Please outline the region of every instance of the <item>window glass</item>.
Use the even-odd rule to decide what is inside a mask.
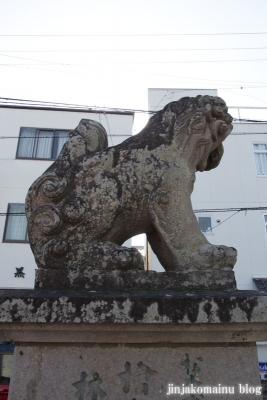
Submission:
[[[9,204],[7,217],[6,222],[6,226],[4,240],[9,241],[28,241],[27,230],[27,221],[25,213],[25,204]]]
[[[265,214],[264,217],[265,231],[266,237],[267,239],[267,214]]]
[[[266,150],[267,152],[267,144],[255,144],[253,145],[254,149],[254,150],[258,151],[262,150]]]
[[[56,131],[54,145],[54,151],[53,158],[57,158],[58,157],[61,150],[63,146],[68,140],[68,132],[64,131]]]
[[[20,137],[18,145],[18,149],[17,156],[20,157],[30,158],[33,157],[35,138],[36,129],[32,128],[22,128],[20,133]]]
[[[54,132],[48,131],[39,131],[38,138],[36,142],[36,148],[35,157],[38,158],[52,158],[52,150],[53,144]]]
[[[1,361],[0,366],[1,364],[1,372],[0,383],[5,384],[9,384],[11,376],[12,368],[12,366],[13,354],[0,354]]]
[[[267,144],[255,144],[253,145],[254,151],[255,163],[256,165],[257,175],[267,175]]]
[[[200,229],[203,233],[210,233],[212,232],[211,217],[198,217],[198,221]]]
[[[64,144],[68,139],[68,135],[69,131],[59,130],[48,130],[33,128],[21,128],[20,134],[20,138],[18,144],[17,157],[20,158],[52,159],[56,159],[58,156]]]

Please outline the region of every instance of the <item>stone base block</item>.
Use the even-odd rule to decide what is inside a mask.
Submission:
[[[181,290],[187,290],[192,289],[196,290],[207,289],[218,289],[222,290],[229,289],[235,289],[236,285],[234,273],[230,268],[219,270],[172,272],[140,271],[106,271],[100,272],[89,267],[81,267],[74,270],[69,269],[61,270],[57,269],[53,270],[41,269],[36,270],[35,284],[35,288],[40,289],[70,289],[107,290],[111,289],[118,290],[143,289],[148,290],[176,289]]]
[[[15,352],[9,400],[102,400],[162,400],[166,399],[197,400],[254,400],[260,397],[260,383],[256,349],[256,341],[267,341],[267,297],[264,293],[245,291],[179,291],[171,290],[153,291],[132,290],[126,291],[62,290],[37,290],[0,290],[0,341],[15,341]]]
[[[254,400],[258,398],[261,390],[255,345],[236,345],[232,346],[222,345],[194,346],[142,345],[123,345],[81,346],[72,344],[68,346],[52,345],[28,345],[17,344],[15,354],[9,400],[25,399],[30,400],[71,400],[75,399],[84,400],[98,400],[102,399],[113,400],[149,400],[178,399]]]

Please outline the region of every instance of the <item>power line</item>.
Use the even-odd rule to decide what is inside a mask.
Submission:
[[[106,119],[108,130],[109,134],[107,135],[111,137],[111,142],[113,147],[112,135],[113,136],[112,134],[111,136],[111,132],[108,118],[105,112],[103,113]]]
[[[131,109],[127,109],[116,107],[117,108],[92,106],[70,104],[66,103],[58,103],[42,101],[29,100],[6,98],[0,98],[0,106],[13,106],[17,107],[24,106],[30,106],[38,108],[39,107],[50,108],[48,107],[54,108],[58,107],[59,109],[66,110],[69,108],[75,109],[78,111],[83,111],[95,113],[100,113],[104,114],[108,112],[119,113],[135,113],[154,114],[158,111],[153,110]],[[267,120],[262,120],[238,118],[233,118],[233,122],[261,123],[267,123]],[[258,134],[266,134],[261,132],[259,133],[252,132],[254,133],[233,133],[233,135]],[[228,107],[233,109],[236,107]],[[0,138],[7,138],[6,136]],[[164,97],[168,95],[166,93]],[[16,136],[11,138],[17,138]]]
[[[227,212],[233,212],[237,213],[243,211],[258,211],[267,210],[267,206],[263,207],[247,207],[235,208],[215,209],[205,209],[193,210],[194,213],[208,213]],[[12,215],[15,216],[22,216],[26,215],[25,213],[21,212],[17,213],[0,213],[0,216]],[[228,218],[228,219],[232,217],[233,215]],[[224,222],[227,220],[223,221]]]
[[[70,53],[74,52],[76,53],[105,52],[162,52],[185,51],[218,51],[241,50],[260,50],[267,49],[267,47],[234,47],[230,48],[186,48],[164,49],[108,49],[101,49],[79,50],[76,49],[72,50],[0,50],[1,53],[57,53]]]
[[[35,139],[35,136],[26,137],[26,136],[21,137],[19,136],[0,136],[0,139]],[[132,135],[127,135],[121,134],[123,135],[117,134],[107,134],[108,137],[132,137]],[[49,139],[53,139],[53,137],[49,136],[43,136],[38,138],[40,141],[40,139],[44,139],[48,138]],[[69,136],[60,136],[60,138],[69,138]],[[45,129],[47,129],[46,127]]]
[[[123,62],[125,61],[109,62],[105,61],[105,65],[125,65],[131,64],[129,65],[148,64],[176,64],[199,63],[216,63],[239,62],[250,62],[267,61],[267,59],[263,58],[257,59],[240,59],[218,60],[194,60],[172,61],[131,61]],[[58,62],[52,62],[40,60],[30,59],[21,57],[11,56],[0,54],[0,56],[7,57],[22,59],[39,62],[41,64],[28,64],[8,63],[10,64],[2,63],[0,65],[3,66],[8,66],[39,65],[47,64],[50,65],[68,66],[81,67],[87,67],[92,65],[96,65],[103,64],[103,62],[93,62],[89,64],[66,63]]]
[[[195,24],[179,24],[179,26],[184,27],[259,27],[257,26],[266,27],[267,25],[265,24],[235,24],[218,24],[220,23],[212,24],[197,24],[193,23]],[[36,25],[34,24],[1,24],[2,27],[36,27]],[[51,28],[51,25],[49,24],[38,24],[38,27],[47,27]],[[66,25],[67,27],[69,26],[67,25]]]
[[[242,133],[230,133],[230,136],[238,136],[253,135],[267,135],[267,132],[244,132]]]
[[[71,108],[76,109],[80,111],[85,111],[95,113],[117,112],[124,113],[140,113],[153,114],[157,112],[157,111],[138,109],[125,108],[115,107],[91,106],[87,105],[81,105],[72,103],[56,102],[41,101],[37,100],[2,97],[0,97],[0,106],[22,106],[43,107],[49,107],[53,108],[57,107],[61,109]],[[240,122],[263,123],[267,123],[267,120],[246,119],[242,118],[233,118],[233,121]],[[175,93],[183,92],[185,90],[175,90],[169,93],[167,92],[163,97],[169,96],[171,95],[170,99],[169,97],[170,101]],[[240,108],[245,109],[249,109],[252,107],[246,107],[230,106],[227,108],[231,109]],[[267,107],[260,107],[258,109],[267,110]],[[253,107],[253,109],[257,109],[257,107]],[[159,102],[161,103],[163,99]]]
[[[219,82],[230,83],[228,82],[236,83],[245,84],[243,83],[263,84],[267,84],[267,82],[253,81],[246,81],[238,80],[240,81],[232,80],[224,80],[214,79],[196,78],[192,77],[176,76],[172,75],[160,74],[152,72],[149,72],[150,75],[156,75],[164,77],[178,78],[181,79],[187,79],[199,81],[212,82]],[[137,71],[133,71],[131,72],[135,72]],[[142,73],[146,73],[148,72],[144,72]]]
[[[227,218],[223,221],[212,227],[205,232],[210,232],[219,226],[224,223],[235,215],[241,211],[242,210],[239,210],[237,211],[233,214]]]
[[[2,100],[7,101],[11,101],[19,103],[20,102],[30,103],[37,104],[35,103],[41,104],[56,105],[72,107],[89,107],[86,105],[79,105],[71,103],[57,102],[51,102],[35,100],[28,99],[10,98],[4,97],[0,97],[0,101]]]
[[[183,77],[174,75],[160,74],[152,71],[148,72],[146,71],[142,71],[142,75],[157,76],[166,78],[183,79],[188,79],[191,81],[193,80],[197,82],[201,81],[208,82],[232,82],[231,89],[238,85],[233,83],[236,82],[241,82],[242,88],[261,88],[267,86],[245,86],[244,84],[248,83],[253,83],[253,82],[243,81],[245,82],[240,81],[222,80],[218,80],[198,78],[190,77]],[[77,74],[81,74],[74,71],[58,70],[41,68],[36,68],[27,66],[27,64],[1,64],[2,67],[6,67],[19,68],[34,70],[38,71],[62,73]],[[126,69],[118,69],[123,72],[131,73],[136,74],[140,74],[140,71]],[[92,68],[105,68],[106,70],[105,65],[90,64],[92,65],[87,65],[87,67]],[[216,83],[217,89],[222,89],[227,90],[227,88],[218,86]],[[216,85],[213,83],[209,83],[209,85]],[[88,73],[84,73],[85,75],[89,75]],[[262,82],[255,82],[260,84]]]
[[[220,212],[233,212],[238,211],[236,212],[243,211],[267,210],[267,207],[235,207],[237,208],[232,208],[214,209],[202,209],[192,210],[195,212],[193,213],[211,212],[215,213]]]
[[[0,136],[0,140],[13,139],[20,139],[18,140],[27,139],[33,139],[36,137],[29,136],[31,137],[22,136],[24,137],[16,136]],[[243,132],[245,133],[231,133],[230,136],[236,136],[255,135],[267,135],[267,132],[251,133],[247,133]],[[114,134],[107,134],[107,137],[110,137],[112,142],[112,137],[126,137],[131,138],[129,137],[134,137],[134,135]],[[54,139],[50,137],[52,136],[43,136],[38,140],[45,139]],[[69,138],[69,136],[60,136],[60,138]],[[13,158],[9,158],[11,159],[6,159],[9,160],[13,160]],[[1,159],[0,157],[0,160],[7,160],[5,159]],[[265,121],[266,122],[267,124],[267,121]],[[113,142],[112,145],[113,147]]]
[[[233,122],[243,122],[258,123],[267,123],[267,121],[265,120],[261,120],[247,119],[243,119],[233,118]]]
[[[267,34],[267,32],[222,32],[218,33],[162,33],[140,34],[0,34],[1,37],[149,37],[170,36],[220,36],[227,35],[225,36],[234,35],[263,35]]]
[[[114,62],[105,62],[105,64],[117,65],[118,64],[173,64],[196,63],[205,63],[238,62],[243,62],[262,61],[266,61],[267,59],[261,58],[263,59],[258,59],[224,60],[194,60],[172,61],[148,61],[126,62],[122,61]],[[88,64],[69,63],[55,62],[40,60],[22,57],[0,54],[0,56],[5,57],[39,62],[43,64],[54,65],[66,66],[87,67],[93,65],[98,65],[103,63],[101,62],[95,62]],[[29,65],[27,64],[7,64],[9,65]],[[38,64],[28,64],[31,65],[40,65]],[[0,65],[5,66],[6,64],[0,64]]]
[[[79,110],[90,111],[96,113],[104,113],[109,111],[116,112],[126,112],[147,113],[149,114],[154,112],[146,110],[138,109],[134,109],[136,110],[131,109],[115,107],[101,107],[96,106],[80,105],[69,103],[62,103],[42,101],[30,100],[11,98],[0,97],[0,107],[2,101],[2,105],[9,105],[22,106],[22,105],[38,107],[42,106],[45,107],[58,107],[64,109],[69,108],[73,108]]]

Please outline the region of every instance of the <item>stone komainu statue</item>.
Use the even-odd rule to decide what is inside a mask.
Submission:
[[[64,146],[57,160],[30,187],[26,201],[26,209],[29,239],[38,267],[46,269],[60,269],[73,268],[86,265],[95,269],[118,270],[143,269],[143,261],[139,252],[135,249],[120,246],[128,239],[137,234],[146,233],[148,241],[166,271],[182,271],[211,270],[225,268],[232,268],[236,260],[236,250],[225,246],[211,245],[200,231],[197,220],[193,212],[190,197],[193,190],[196,171],[207,171],[218,166],[223,153],[222,143],[232,130],[232,117],[228,114],[226,104],[221,98],[208,96],[198,96],[194,98],[186,97],[170,103],[162,110],[153,115],[144,129],[138,134],[113,147],[108,147],[106,132],[101,124],[95,121],[83,119],[75,130],[70,132],[68,141]]]

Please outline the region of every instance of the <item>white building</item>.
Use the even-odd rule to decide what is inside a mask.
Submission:
[[[244,121],[233,122],[233,131],[223,144],[225,150],[220,165],[211,171],[196,174],[196,181],[192,197],[193,210],[204,210],[200,212],[196,212],[202,231],[212,244],[220,244],[235,247],[238,251],[238,258],[234,269],[238,288],[244,290],[252,290],[257,288],[252,278],[267,279],[267,248],[266,243],[267,235],[267,123],[253,122],[247,122],[249,118],[267,121],[267,108],[260,109],[229,107],[229,113],[236,119],[244,118]],[[169,89],[149,89],[148,95],[149,111],[158,111],[171,101],[175,101],[187,96],[195,96],[199,94],[217,95],[217,90]],[[153,254],[152,259],[152,267],[159,271],[163,270],[156,258]],[[253,208],[253,210],[241,211],[233,215],[237,211],[228,209]],[[254,210],[265,206],[266,210]],[[214,212],[215,209],[225,210],[220,212]]]
[[[267,108],[260,109],[236,107],[229,107],[229,113],[236,119],[245,119],[233,123],[233,131],[223,144],[225,149],[220,165],[216,168],[210,171],[196,174],[196,181],[192,197],[193,210],[204,210],[196,213],[202,231],[212,244],[221,244],[234,247],[238,250],[238,259],[234,268],[238,290],[263,290],[267,292],[267,122],[249,122],[247,121],[260,120],[267,121]],[[217,92],[213,90],[161,89],[149,89],[148,95],[149,111],[158,111],[171,101],[175,101],[186,96],[195,96],[199,94],[216,96]],[[263,386],[267,380],[267,342],[257,343],[259,363],[259,369]],[[158,271],[164,271],[153,252],[152,257],[152,268]],[[254,209],[237,212],[241,209]],[[218,209],[225,210],[220,212],[213,211]]]
[[[51,164],[57,156],[68,136],[68,132],[78,126],[81,119],[91,119],[100,122],[105,128],[108,134],[109,146],[118,144],[132,135],[132,128],[134,117],[133,112],[113,112],[95,111],[83,109],[76,109],[20,106],[0,105],[1,130],[0,135],[0,164],[1,168],[0,181],[0,230],[2,237],[0,244],[0,253],[1,257],[0,268],[0,288],[33,288],[36,265],[27,239],[25,210],[24,205],[27,192],[30,186]]]

